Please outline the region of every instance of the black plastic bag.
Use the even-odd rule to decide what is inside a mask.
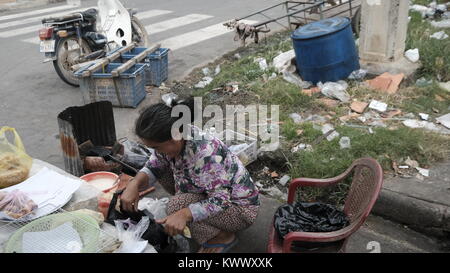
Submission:
[[[109,207],[107,216],[104,222],[111,224],[115,226],[114,220],[125,220],[129,218],[133,222],[138,223],[144,216],[148,216],[150,219],[149,227],[147,229],[143,234],[141,238],[148,241],[156,250],[159,253],[175,253],[177,250],[177,244],[175,240],[171,237],[165,233],[164,228],[161,224],[156,223],[152,214],[146,210],[142,211],[134,212],[130,213],[125,211],[120,211],[116,210],[116,205],[120,194],[124,191],[122,190],[115,193],[114,194]]]
[[[282,206],[277,209],[274,220],[274,226],[280,238],[282,239],[290,232],[332,232],[343,228],[349,225],[349,221],[346,215],[333,206],[328,204],[318,203],[307,203],[297,202],[292,205],[288,204]]]

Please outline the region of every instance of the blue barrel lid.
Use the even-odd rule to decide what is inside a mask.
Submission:
[[[351,22],[350,18],[342,17],[332,17],[334,18],[329,18],[308,24],[301,27],[294,31],[291,37],[293,39],[309,39],[314,38],[336,32],[341,30],[347,27]]]

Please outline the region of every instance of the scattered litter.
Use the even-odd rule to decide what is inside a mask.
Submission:
[[[400,169],[409,169],[409,166],[405,165],[401,165],[397,167]]]
[[[240,54],[238,53],[236,53],[236,55],[235,53],[233,57],[238,60],[242,58]]]
[[[311,96],[314,94],[319,93],[320,93],[320,88],[316,87],[312,87],[314,88],[306,89],[302,89],[302,91],[301,92],[306,95]]]
[[[448,38],[449,36],[443,31],[439,31],[441,32],[437,32],[431,35],[430,34],[430,38],[431,38],[439,40],[443,40]]]
[[[255,185],[260,189],[264,188],[263,187],[263,185],[258,181],[254,183],[256,184]]]
[[[307,117],[304,121],[307,121],[315,123],[323,123],[327,121],[328,120],[324,117],[323,116],[314,114],[315,115],[311,115]],[[321,130],[321,126],[320,129],[318,130]]]
[[[291,150],[292,153],[295,153],[301,150],[310,151],[312,151],[312,146],[308,144],[302,144],[304,143],[300,144],[296,146],[294,146]]]
[[[406,159],[404,163],[409,166],[413,168],[419,167],[419,163],[417,161],[413,160],[411,160],[408,156],[407,161]]]
[[[331,124],[325,124],[322,126],[322,130],[321,130],[324,135],[330,133],[327,137],[326,137],[328,141],[331,141],[337,137],[339,137],[339,134]]]
[[[399,86],[405,75],[403,73],[397,74],[391,74],[387,72],[386,72],[371,80],[366,81],[367,84],[371,87],[377,90],[391,94],[397,92]]]
[[[385,112],[387,109],[387,104],[376,100],[372,100],[370,104],[369,103],[369,108],[380,112]]]
[[[270,170],[266,165],[262,170],[263,173],[267,175],[268,175]]]
[[[297,130],[296,131],[297,136],[301,136],[299,135],[303,134],[303,130],[299,129]]]
[[[450,129],[450,113],[445,115],[444,115],[440,117],[436,118],[437,121],[444,126]]]
[[[327,108],[334,108],[338,106],[339,102],[339,101],[333,99],[325,98],[320,98],[319,101],[324,104]]]
[[[257,58],[253,61],[257,63],[258,63],[260,69],[263,71],[267,70],[268,68],[267,62],[265,58]]]
[[[291,50],[280,54],[273,59],[273,65],[278,72],[282,72],[284,70],[290,65],[293,58],[295,58],[295,51],[293,50]]]
[[[374,133],[372,128],[368,128],[368,132],[371,134],[375,134]]]
[[[301,123],[302,122],[302,118],[299,114],[295,113],[293,113],[288,116],[297,124]]]
[[[439,28],[450,28],[450,19],[446,19],[448,20],[436,21],[431,21],[431,25],[434,27]]]
[[[294,84],[302,88],[302,89],[309,88],[312,84],[311,82],[303,81],[296,71],[296,67],[294,65],[290,65],[290,66],[282,71],[283,79],[290,83]]]
[[[233,145],[229,146],[229,150],[233,153],[236,154],[243,150],[244,150],[250,145],[246,143],[241,144]]]
[[[274,74],[273,72],[271,76],[269,76],[268,80],[272,80],[276,78],[277,76],[277,75],[274,71]]]
[[[377,121],[373,121],[367,125],[369,125],[375,127],[381,127],[385,128],[388,126],[385,123],[380,120],[375,120]]]
[[[169,94],[165,94],[161,96],[162,101],[167,105],[172,105],[172,101],[178,97],[175,93],[167,93]]]
[[[439,110],[433,107],[432,108],[433,112],[437,113],[441,112]]]
[[[420,118],[423,120],[428,120],[429,116],[428,114],[423,113],[419,113]]]
[[[353,80],[362,80],[366,76],[368,71],[363,69],[359,69],[354,71],[349,75],[348,79]]]
[[[273,187],[266,189],[261,189],[266,192],[271,196],[277,198],[282,198],[284,195],[277,187],[273,186]]]
[[[233,94],[239,91],[239,84],[236,82],[233,82],[226,84],[225,89],[225,91],[230,92],[234,93]]]
[[[418,62],[420,58],[419,49],[417,48],[413,49],[411,49],[406,51],[405,53],[405,57],[410,61],[414,63]]]
[[[426,177],[429,177],[429,170],[427,169],[422,168],[418,167],[415,168],[419,171],[420,174]]]
[[[391,119],[395,116],[399,115],[403,112],[402,111],[398,109],[394,109],[389,111],[385,113],[380,114],[384,117],[383,118]]]
[[[210,74],[210,69],[207,67],[206,67],[202,69],[202,74],[203,72],[204,76],[209,76]]]
[[[274,171],[270,174],[272,178],[276,178],[280,176],[279,175],[277,172]]]
[[[402,117],[409,119],[414,119],[415,117],[414,113],[408,113],[406,114]]]
[[[348,89],[348,84],[344,81],[340,80],[342,81],[334,82],[327,82],[323,85],[320,81],[317,85],[320,89],[322,93],[323,94],[328,97],[338,99],[343,102],[346,103],[350,101],[350,96],[346,91],[347,87]]]
[[[350,113],[349,115],[343,116],[339,118],[342,122],[346,122],[352,119],[360,117],[360,114],[354,113]]]
[[[197,88],[204,88],[208,85],[213,81],[213,78],[206,76],[208,77],[205,77],[198,83],[193,87]]]
[[[367,107],[369,103],[363,102],[355,101],[351,103],[350,107],[352,111],[362,114]]]
[[[432,16],[434,13],[433,9],[422,5],[415,4],[415,5],[410,6],[410,10],[414,10],[415,11],[420,12],[423,18],[427,16]]]
[[[339,142],[341,150],[342,149],[347,149],[351,147],[351,142],[349,137],[344,136],[344,137],[341,138]]]
[[[368,120],[367,119],[365,116],[361,116],[356,119],[360,120],[363,124],[364,123]]]
[[[446,82],[440,82],[438,83],[439,87],[449,92],[450,92],[450,81]]]
[[[217,65],[215,69],[215,76],[216,76],[221,72],[221,68],[220,65]]]
[[[282,184],[280,185],[285,186],[290,179],[290,176],[286,175],[285,175],[279,180],[279,184]]]
[[[403,124],[406,126],[410,128],[420,128],[435,132],[443,134],[450,134],[450,130],[443,128],[438,127],[438,126],[431,122],[426,121],[422,121],[410,119],[403,121]]]
[[[419,79],[416,82],[416,86],[421,87],[425,87],[430,85],[434,82],[431,80],[427,80],[423,77]]]

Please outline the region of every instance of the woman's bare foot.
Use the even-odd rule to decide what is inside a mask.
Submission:
[[[216,237],[206,242],[209,244],[228,244],[234,241],[235,239],[235,234],[229,232],[221,231]],[[198,253],[220,253],[223,249],[223,247],[213,248],[205,248],[201,247]]]

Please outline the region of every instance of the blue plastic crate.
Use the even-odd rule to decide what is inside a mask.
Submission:
[[[89,67],[83,67],[74,74],[80,77],[80,88],[82,92],[84,103],[86,104],[98,101],[102,101],[106,100],[111,102],[115,106],[121,106],[118,99],[111,72],[115,69],[122,65],[122,63],[111,63],[102,68],[101,68],[96,71],[89,77],[81,77],[81,74]],[[145,72],[149,65],[147,64],[135,64],[115,79],[123,107],[131,107],[135,108],[146,96],[146,92],[145,88],[146,78]]]
[[[155,51],[151,53],[145,58],[144,58],[142,62],[147,63],[151,66],[148,72],[147,83],[149,85],[160,86],[162,82],[168,79],[168,56],[169,48],[160,48]],[[147,49],[148,48],[142,47],[137,47],[123,54],[122,55],[122,61],[125,62]]]

